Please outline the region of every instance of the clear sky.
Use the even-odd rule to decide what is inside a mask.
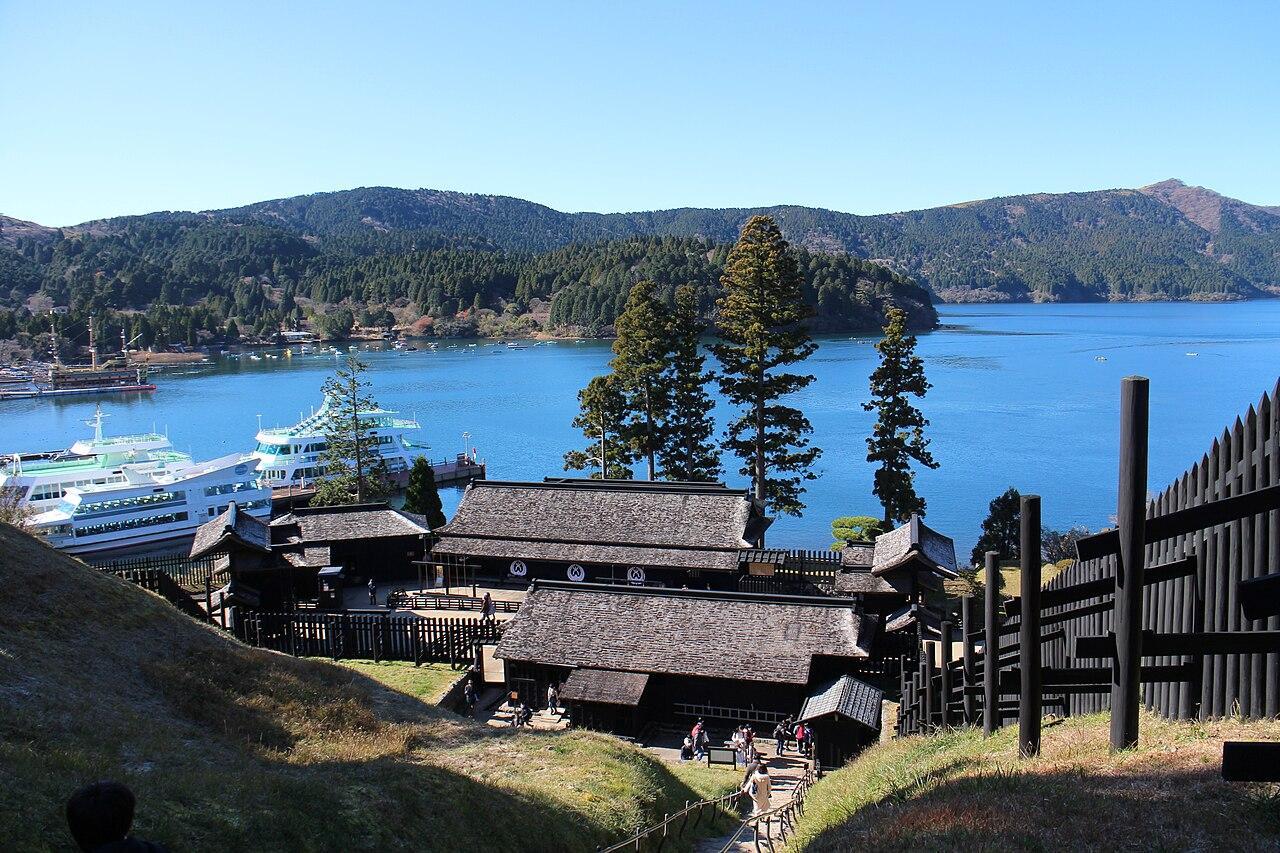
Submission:
[[[565,210],[625,211],[683,206],[738,206],[796,202],[864,214],[916,208],[997,195],[1137,186],[1175,176],[1255,203],[1280,204],[1280,3],[911,2],[846,3],[474,2],[85,2],[0,0],[0,212],[52,225],[164,209],[209,209],[304,193],[373,185],[432,188],[513,195]]]

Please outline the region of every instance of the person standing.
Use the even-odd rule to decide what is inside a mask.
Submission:
[[[554,715],[560,712],[558,701],[558,692],[554,684],[549,684],[547,692],[547,707],[549,712]]]
[[[487,590],[483,597],[481,608],[481,621],[493,621],[496,607],[490,593]]]
[[[468,679],[464,687],[464,701],[467,711],[468,716],[474,716],[475,709],[477,702],[476,690],[473,681]]]
[[[783,757],[785,746],[790,734],[785,720],[778,723],[773,732],[773,736],[776,742],[777,750],[777,757]]]
[[[377,586],[374,579],[370,578],[368,583],[369,603],[371,605],[377,605]]]
[[[771,806],[771,779],[768,773],[767,763],[763,759],[758,762],[754,773],[750,777],[748,783],[743,787],[743,792],[749,795],[753,804],[752,815],[758,815],[769,810]]]

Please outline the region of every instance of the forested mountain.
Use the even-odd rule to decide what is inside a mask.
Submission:
[[[777,219],[791,242],[816,251],[876,259],[930,287],[940,298],[957,301],[1246,298],[1280,291],[1280,213],[1171,180],[1143,188],[1006,197],[912,212],[865,216],[794,206],[742,209],[680,209],[626,214],[564,213],[513,198],[434,191],[370,188],[266,202],[209,214],[234,220],[268,222],[311,236],[340,235],[382,230],[411,229],[483,238],[511,251],[540,251],[563,245],[639,235],[689,236],[730,243],[747,217],[761,212]]]
[[[356,324],[413,324],[415,331],[443,335],[531,333],[607,334],[633,283],[651,278],[667,300],[680,284],[694,284],[701,308],[711,320],[725,254],[746,218],[758,212],[773,216],[799,253],[816,330],[874,330],[890,300],[909,309],[914,328],[929,328],[937,319],[921,282],[946,301],[1151,299],[1228,299],[1280,294],[1280,209],[1251,205],[1175,180],[1139,189],[1007,197],[906,213],[858,216],[813,208],[685,209],[623,214],[565,213],[519,199],[426,190],[370,188],[270,201],[229,210],[122,217],[56,229],[0,215],[0,338],[39,333],[41,309],[60,304],[72,308],[72,323],[119,311],[132,316],[110,320],[147,340],[201,342],[240,333],[268,334],[284,325],[314,325],[339,336]]]

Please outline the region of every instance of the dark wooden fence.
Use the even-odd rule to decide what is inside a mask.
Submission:
[[[1038,746],[1040,710],[1064,715],[1113,709],[1112,743],[1117,749],[1137,742],[1137,703],[1171,719],[1207,719],[1232,715],[1255,719],[1280,715],[1280,438],[1280,384],[1214,442],[1210,452],[1152,500],[1146,500],[1146,380],[1130,378],[1124,384],[1119,527],[1080,541],[1077,563],[1040,589],[1038,548],[1022,561],[1023,596],[981,629],[974,623],[972,602],[963,606],[957,641],[962,643],[961,659],[938,667],[924,654],[917,671],[903,673],[898,730],[903,735],[982,719],[988,733],[1012,715],[1020,718],[1024,746]],[[1034,529],[1024,529],[1024,540],[1038,542],[1039,498],[1025,496],[1034,502]],[[1125,500],[1135,501],[1137,512],[1125,513]],[[1024,498],[1023,523],[1028,527],[1028,505]],[[955,629],[947,622],[943,642]],[[978,641],[993,652],[979,653]]]
[[[140,568],[126,567],[124,568],[100,568],[101,571],[117,576],[163,597],[186,614],[201,621],[210,621],[207,613],[193,599],[190,593],[177,585],[166,571],[154,567]]]
[[[452,611],[478,611],[482,609],[484,598],[480,597],[439,592],[411,592],[401,589],[389,591],[386,601],[388,607],[418,610],[430,609]],[[513,600],[491,599],[495,612],[516,613],[521,603]]]
[[[165,572],[177,585],[190,593],[203,593],[206,587],[206,581],[211,579],[215,561],[212,556],[193,560],[177,555],[171,555],[99,561],[89,561],[95,568],[117,572],[121,570],[159,570]]]
[[[414,663],[441,662],[464,666],[474,663],[477,645],[496,642],[501,636],[502,624],[478,619],[442,619],[383,613],[322,613],[316,612],[262,613],[250,612],[238,620],[237,635],[248,644],[298,656],[409,661]]]

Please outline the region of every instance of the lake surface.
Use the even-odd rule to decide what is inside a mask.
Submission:
[[[989,501],[1010,486],[1042,495],[1045,525],[1103,527],[1116,509],[1119,380],[1136,373],[1151,378],[1151,489],[1160,489],[1201,456],[1220,432],[1276,383],[1280,370],[1280,300],[1233,304],[972,305],[941,308],[942,329],[920,336],[919,350],[934,388],[922,402],[939,470],[919,472],[916,485],[928,502],[927,523],[955,538],[962,561],[976,540]],[[367,352],[375,396],[383,406],[417,416],[436,460],[463,451],[465,431],[496,479],[533,479],[562,474],[563,451],[586,443],[570,424],[576,410],[576,393],[611,357],[608,342],[559,342],[515,351],[493,344],[406,353],[389,350]],[[159,373],[157,393],[145,396],[13,401],[0,404],[0,453],[62,447],[91,432],[84,424],[98,402],[109,415],[107,433],[168,430],[175,446],[203,458],[252,448],[257,426],[290,424],[320,403],[320,386],[336,365],[332,354],[253,362],[246,357],[223,357],[216,366],[182,375]],[[849,514],[880,515],[863,443],[873,420],[859,405],[867,398],[867,378],[875,363],[874,337],[826,336],[805,367],[818,380],[793,400],[814,422],[814,443],[823,448],[819,480],[809,485],[804,516],[778,518],[768,535],[771,546],[827,548],[831,518]],[[726,457],[730,483],[744,485],[736,460]],[[446,513],[455,507],[461,491],[443,489]],[[730,413],[722,406],[716,410],[722,424]]]

